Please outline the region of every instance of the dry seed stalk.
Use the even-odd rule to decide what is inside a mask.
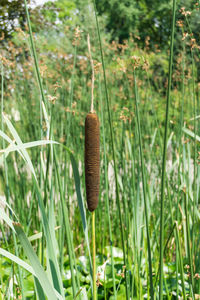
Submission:
[[[90,61],[92,70],[92,79],[91,94],[91,108],[90,112],[93,113],[94,111],[94,82],[95,78],[94,71],[94,65],[91,53],[90,38],[89,33],[87,39],[88,45],[88,49]]]

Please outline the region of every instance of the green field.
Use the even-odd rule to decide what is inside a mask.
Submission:
[[[199,20],[198,2],[193,4],[193,10],[187,11],[181,3],[174,0],[169,7],[170,15],[166,41],[157,42],[155,38],[129,32],[128,37],[122,41],[112,36],[114,31],[106,29],[105,20],[92,2],[79,14],[74,15],[65,22],[48,28],[53,17],[47,9],[45,13],[46,27],[40,23],[36,10],[29,14],[25,0],[24,12],[26,20],[24,28],[15,28],[10,38],[1,39],[0,48],[1,110],[0,155],[0,299],[96,299],[118,300],[127,299],[200,299],[200,213],[199,209],[200,165],[200,121],[199,33],[193,32],[195,25],[193,16]],[[94,273],[94,227],[92,231],[92,216],[87,207],[84,158],[85,117],[90,112],[92,93],[94,97],[94,109],[100,120],[100,182],[99,202],[95,214],[96,271]],[[91,54],[88,49],[88,33],[90,37]],[[64,8],[59,6],[59,12],[64,12]],[[73,5],[65,9],[73,9]]]

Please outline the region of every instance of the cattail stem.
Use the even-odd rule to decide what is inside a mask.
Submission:
[[[91,107],[90,112],[93,113],[94,111],[94,86],[95,76],[94,69],[94,65],[91,52],[90,37],[88,33],[87,41],[88,45],[88,49],[90,61],[92,70],[92,78],[91,93]]]
[[[92,245],[93,267],[93,300],[97,300],[96,281],[96,256],[95,233],[95,210],[98,204],[99,190],[99,170],[100,164],[99,141],[99,121],[97,116],[94,111],[94,82],[95,78],[94,73],[94,65],[91,52],[90,38],[88,33],[87,43],[88,41],[88,49],[89,55],[92,71],[92,76],[91,99],[91,104],[90,113],[86,116],[85,125],[85,169],[86,189],[88,209],[92,212]]]
[[[97,299],[96,286],[96,253],[95,236],[95,211],[93,211],[92,214],[92,247],[93,263],[93,300],[96,300]]]

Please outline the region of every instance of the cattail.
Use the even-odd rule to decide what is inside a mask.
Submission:
[[[98,116],[94,113],[88,113],[85,120],[85,174],[86,190],[87,202],[88,208],[90,212],[94,211],[97,207],[99,198],[99,193],[100,171],[100,144],[99,121]]]

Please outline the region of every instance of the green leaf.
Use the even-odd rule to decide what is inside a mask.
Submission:
[[[88,248],[89,256],[91,259],[90,251],[88,234],[88,230],[86,218],[85,207],[82,196],[81,192],[80,183],[80,178],[78,168],[74,157],[72,153],[70,151],[70,158],[72,166],[75,183],[76,192],[77,196],[78,203],[81,216],[82,223],[85,236],[86,240],[87,248]]]
[[[5,221],[10,228],[14,231],[15,231],[12,222],[13,224],[13,222],[1,207],[0,208],[0,220],[1,220]]]
[[[200,142],[200,138],[197,134],[196,136],[195,133],[190,130],[186,128],[182,128],[183,132],[190,136],[191,137],[195,139],[199,142]]]
[[[36,180],[36,176],[33,165],[32,164],[31,160],[25,148],[24,147],[23,143],[17,132],[10,121],[5,115],[4,113],[3,116],[3,117],[9,129],[15,140],[17,144],[17,145],[21,146],[21,151],[23,159],[25,159],[25,160],[27,163],[30,169]]]
[[[23,158],[27,163],[32,173],[35,180],[35,185],[37,193],[39,206],[41,212],[45,235],[47,240],[47,244],[49,263],[51,271],[51,275],[54,283],[55,288],[64,295],[60,271],[59,269],[57,260],[56,255],[54,249],[55,248],[53,244],[52,238],[48,221],[45,211],[44,205],[42,199],[41,193],[38,184],[34,168],[28,153],[22,141],[17,132],[7,117],[3,114],[3,117],[7,125],[17,144],[19,150],[18,151],[22,156]],[[13,144],[12,139],[8,138],[9,142]]]
[[[16,256],[9,252],[1,248],[0,249],[0,255],[1,255],[8,258],[9,259],[20,266],[26,270],[34,276],[36,276],[35,272],[31,266]]]
[[[10,152],[22,150],[25,148],[25,149],[34,147],[39,146],[43,146],[49,144],[59,144],[58,142],[49,140],[38,140],[40,141],[35,141],[26,143],[22,143],[24,144],[20,146],[20,145],[13,144],[13,143],[6,148],[1,150],[0,149],[0,153],[6,153],[8,156],[9,152]]]
[[[77,300],[79,296],[82,296],[82,298],[80,299],[84,300],[88,300],[86,289],[85,286],[84,288],[80,288],[80,289],[77,293],[74,299],[75,300],[76,298]]]
[[[36,277],[37,275],[34,270],[34,268],[27,263],[22,260],[16,256],[9,252],[1,248],[0,249],[0,255],[1,255],[9,259],[20,266],[21,267],[23,268],[34,276]],[[63,299],[58,292],[54,289],[55,294],[57,295],[58,299],[62,300]],[[45,275],[46,277],[46,272]]]
[[[29,237],[28,238],[28,239],[30,242],[35,240],[43,238],[42,237],[42,232],[39,232]],[[58,226],[54,229],[56,230],[60,229],[60,226]]]
[[[37,277],[44,292],[47,296],[49,300],[62,299],[63,299],[61,295],[57,292],[55,292],[55,291],[40,263],[32,247],[23,230],[20,224],[18,223],[13,223],[15,229],[19,239],[30,262],[33,269],[35,273],[35,277]]]

